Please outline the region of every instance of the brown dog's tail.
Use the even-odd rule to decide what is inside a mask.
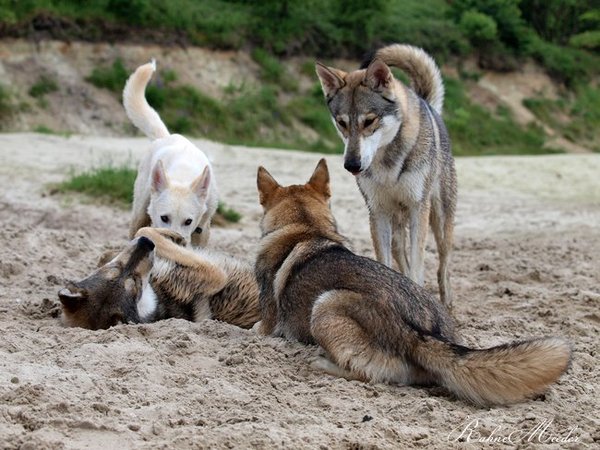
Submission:
[[[403,44],[394,44],[379,49],[375,54],[375,58],[379,58],[388,65],[396,67],[407,73],[411,79],[411,87],[418,95],[424,99],[441,115],[443,106],[444,96],[444,88],[440,71],[433,58],[422,49],[414,46]]]
[[[163,138],[169,136],[170,134],[167,128],[156,111],[147,103],[145,96],[145,89],[156,68],[156,63],[153,61],[137,68],[135,72],[130,76],[125,85],[123,92],[123,104],[127,114],[133,124],[147,135],[152,140]]]
[[[557,338],[544,338],[506,344],[487,349],[475,350],[428,337],[417,346],[416,355],[417,362],[428,371],[435,375],[439,383],[458,396],[479,405],[506,404],[516,402],[542,392],[570,367],[571,347],[565,340]]]

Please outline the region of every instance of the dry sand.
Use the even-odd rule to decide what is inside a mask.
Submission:
[[[144,138],[61,137],[31,134],[0,134],[0,447],[5,448],[345,448],[478,448],[477,437],[512,441],[492,446],[527,448],[552,437],[572,442],[553,442],[542,448],[597,447],[600,441],[599,399],[600,255],[600,155],[458,159],[460,190],[452,280],[456,295],[455,314],[465,341],[472,346],[488,346],[531,336],[558,335],[571,339],[575,353],[570,371],[542,397],[509,407],[479,409],[457,400],[439,388],[419,388],[350,382],[313,371],[307,363],[319,350],[276,338],[263,338],[224,323],[170,320],[148,325],[122,325],[103,332],[64,328],[59,325],[57,292],[66,279],[83,277],[91,271],[102,250],[125,242],[129,211],[95,204],[75,196],[48,195],[48,183],[62,181],[71,169],[138,159],[148,146]],[[260,213],[255,186],[256,165],[264,164],[281,183],[305,182],[317,161],[319,155],[225,146],[198,140],[214,162],[223,200],[243,214],[242,223],[214,230],[211,245],[251,261],[256,248]],[[332,207],[342,230],[358,253],[372,255],[365,207],[351,176],[342,170],[340,156],[329,156],[333,192]],[[427,288],[434,290],[436,257],[433,245],[427,246]],[[463,433],[462,442],[470,435],[471,445],[455,441],[468,425],[477,431]],[[534,428],[546,419],[545,433]]]

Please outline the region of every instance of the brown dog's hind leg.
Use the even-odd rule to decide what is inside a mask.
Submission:
[[[326,352],[339,369],[333,370],[333,366],[324,365],[327,372],[351,379],[379,382],[397,382],[406,384],[412,381],[412,366],[400,357],[393,354],[393,349],[386,350],[380,347],[372,336],[378,328],[384,325],[390,327],[395,324],[382,323],[383,319],[366,312],[362,314],[361,309],[369,308],[362,295],[348,290],[331,290],[320,295],[313,307],[311,318],[311,333],[315,340]],[[352,310],[352,318],[348,312]]]

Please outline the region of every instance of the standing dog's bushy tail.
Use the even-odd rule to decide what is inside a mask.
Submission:
[[[437,65],[430,55],[420,48],[403,44],[394,44],[379,49],[375,54],[375,58],[379,58],[388,65],[396,67],[407,73],[410,77],[412,82],[411,86],[416,93],[424,99],[441,115],[443,106],[444,96],[444,88],[440,71]]]
[[[561,374],[569,367],[571,356],[571,347],[565,340],[557,338],[544,338],[506,344],[487,349],[475,350],[428,337],[417,346],[415,357],[420,365],[435,375],[439,383],[460,397],[479,405],[506,404],[520,401],[535,394],[543,392],[548,385],[556,381]]]
[[[170,135],[170,133],[158,114],[148,103],[145,97],[145,88],[157,67],[154,59],[153,61],[137,68],[135,72],[130,76],[125,85],[123,92],[123,104],[127,114],[133,124],[153,140],[166,137]]]

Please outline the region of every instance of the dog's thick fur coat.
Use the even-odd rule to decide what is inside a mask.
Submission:
[[[218,199],[216,184],[209,160],[204,153],[183,136],[176,134],[171,135],[157,113],[147,102],[145,96],[145,89],[155,69],[155,62],[141,66],[129,77],[123,92],[123,103],[129,119],[152,140],[150,152],[140,162],[134,188],[133,215],[130,227],[130,239],[142,227],[149,226],[169,228],[182,235],[187,242],[197,246],[205,246],[209,238],[211,219],[217,209]]]
[[[264,215],[261,224],[262,238],[255,268],[260,290],[261,321],[257,327],[260,333],[277,335],[307,343],[318,343],[326,352],[330,360],[321,360],[320,367],[335,375],[353,379],[410,384],[440,384],[459,397],[479,405],[502,404],[519,401],[543,391],[569,367],[571,349],[567,342],[558,338],[546,338],[512,343],[482,350],[468,348],[458,344],[453,321],[447,306],[405,276],[371,259],[355,255],[345,246],[329,207],[329,175],[325,160],[321,160],[308,183],[304,185],[280,186],[264,168],[259,167],[257,184]]]
[[[452,296],[449,280],[449,264],[453,242],[453,231],[456,202],[456,175],[447,130],[441,117],[444,93],[441,75],[433,59],[420,48],[396,44],[380,49],[362,69],[347,73],[343,71],[318,64],[316,68],[334,124],[345,145],[344,167],[356,176],[356,181],[369,209],[371,233],[377,260],[391,268],[393,256],[401,272],[422,286],[424,281],[424,248],[430,223],[436,242],[439,255],[438,283],[442,301],[451,306]],[[412,80],[411,89],[395,78],[388,66],[394,66],[406,71]],[[410,244],[407,257],[407,240]]]
[[[185,242],[181,236],[167,229],[153,228],[141,228],[134,239],[122,251],[83,280],[71,283],[58,293],[63,311],[62,320],[65,325],[94,329],[104,329],[120,323],[145,323],[170,318],[180,318],[192,321],[208,319],[220,320],[244,328],[251,328],[260,318],[258,303],[258,289],[252,267],[221,253],[201,248],[193,250],[184,247]]]

